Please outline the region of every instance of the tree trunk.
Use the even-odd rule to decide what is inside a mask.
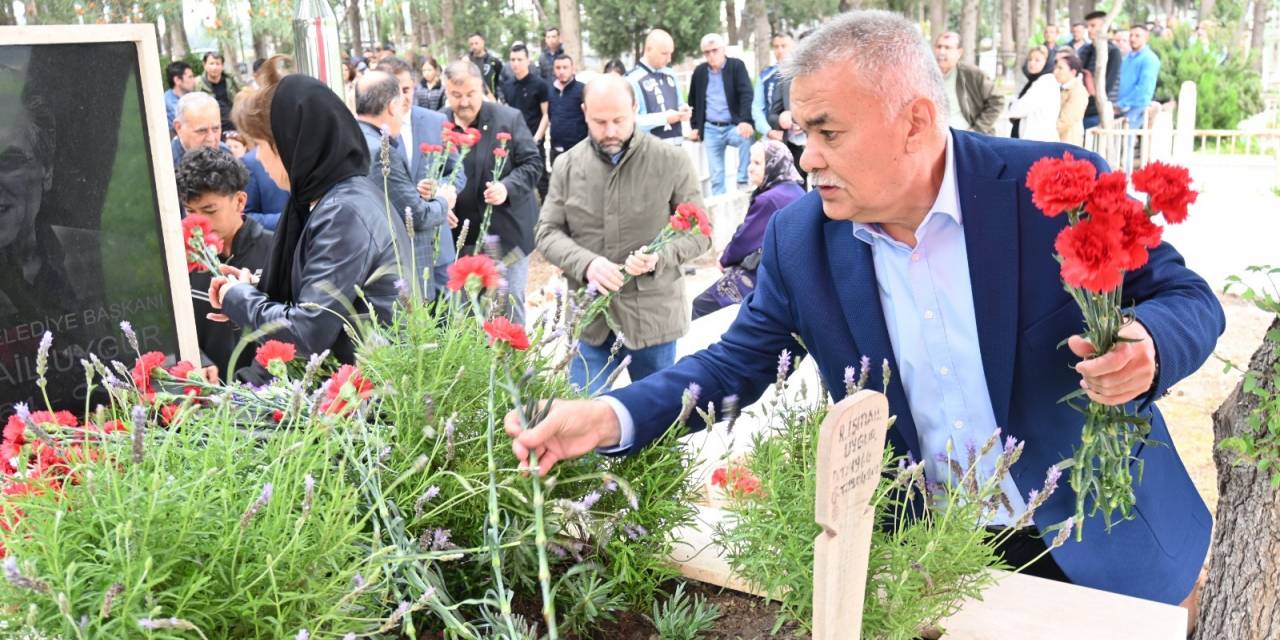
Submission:
[[[1100,118],[1100,126],[1105,129],[1111,129],[1114,113],[1110,97],[1107,93],[1106,70],[1108,64],[1109,50],[1107,43],[1108,33],[1113,20],[1124,10],[1125,0],[1115,0],[1112,12],[1108,14],[1093,43],[1095,52],[1095,66],[1093,73],[1095,88],[1095,98]]]
[[[267,59],[270,55],[270,49],[268,39],[268,34],[264,31],[253,33],[253,41],[254,55],[255,59]]]
[[[1046,0],[1045,11],[1045,18],[1046,24],[1057,24],[1059,8],[1058,0]],[[1069,25],[1058,25],[1060,33],[1069,32]]]
[[[1043,7],[1040,0],[1025,0],[1025,6],[1027,10],[1026,22],[1027,36],[1027,42],[1035,38],[1037,34],[1043,33],[1038,29],[1038,25],[1041,20],[1041,11]],[[1052,43],[1045,43],[1047,46]],[[1050,21],[1049,19],[1046,24]]]
[[[354,51],[356,56],[363,55],[361,19],[359,0],[348,0],[347,17],[348,27],[350,31],[350,46]]]
[[[1214,458],[1218,472],[1219,501],[1215,521],[1207,582],[1201,595],[1195,640],[1261,640],[1280,637],[1280,608],[1274,606],[1280,594],[1276,586],[1280,583],[1280,493],[1270,487],[1270,472],[1260,472],[1255,464],[1237,464],[1234,453],[1214,446]],[[1260,398],[1244,391],[1239,384],[1213,416],[1215,445],[1224,438],[1245,435],[1248,417],[1257,409]],[[1279,361],[1276,341],[1267,339],[1252,357],[1249,367],[1250,374],[1260,375],[1265,387],[1272,395],[1280,391],[1271,387],[1272,371]],[[1272,322],[1269,332],[1280,331],[1280,317]]]
[[[559,28],[562,44],[566,54],[572,58],[579,69],[585,68],[585,62],[582,57],[583,51],[581,33],[579,25],[579,16],[580,10],[578,0],[558,0]]]
[[[963,49],[963,61],[969,64],[975,64],[977,59],[978,24],[980,4],[978,0],[964,0],[961,19],[961,45]]]
[[[949,3],[945,0],[930,0],[930,23],[929,35],[931,41],[937,38],[938,35],[948,30],[948,7]]]
[[[1200,22],[1213,19],[1213,15],[1216,4],[1216,0],[1201,0],[1199,7],[1198,18]]]
[[[1016,0],[1000,0],[1000,28],[998,49],[999,55],[999,64],[997,68],[997,75],[1004,75],[1011,78],[1017,53],[1014,38],[1014,23],[1015,19],[1013,5]]]
[[[1014,67],[1016,76],[1016,70],[1021,68],[1026,58],[1029,42],[1030,29],[1029,20],[1029,5],[1034,3],[1030,0],[1011,0],[1013,5],[1013,35],[1015,55]],[[1046,65],[1051,64],[1053,61],[1047,61]]]
[[[1070,25],[1083,22],[1083,17],[1086,13],[1085,4],[1085,0],[1068,0],[1069,16],[1069,23],[1063,31],[1070,33]]]
[[[737,11],[736,0],[725,0],[725,15],[728,44],[732,46],[740,44],[740,37],[738,31]]]
[[[440,23],[443,43],[444,60],[440,60],[443,67],[455,57],[456,29],[454,22],[454,0],[441,0],[441,19]],[[564,20],[562,1],[561,17],[562,21],[561,33],[564,33],[563,19]],[[569,46],[566,42],[566,51]]]
[[[771,31],[770,25],[764,0],[749,0],[748,9],[753,16],[756,68],[763,69],[769,65],[771,53],[769,44]]]
[[[1268,10],[1271,0],[1255,0],[1252,30],[1250,45],[1250,52],[1253,56],[1252,63],[1256,69],[1260,70],[1263,56],[1264,37],[1267,21]]]
[[[169,53],[171,58],[177,60],[185,57],[190,49],[187,35],[183,23],[183,10],[179,6],[171,8],[165,12],[165,20],[170,42],[170,49]]]

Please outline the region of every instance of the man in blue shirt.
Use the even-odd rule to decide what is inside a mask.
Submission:
[[[1085,325],[1079,308],[1061,284],[1060,265],[1052,258],[1055,240],[1068,221],[1038,212],[1025,181],[1031,165],[1044,157],[1062,157],[1066,145],[1012,140],[949,129],[943,75],[913,22],[886,11],[851,11],[827,21],[793,50],[786,64],[795,119],[809,136],[803,161],[818,188],[774,216],[766,233],[755,289],[719,342],[654,375],[592,400],[557,400],[541,422],[528,430],[514,411],[504,423],[517,458],[527,465],[534,452],[543,474],[559,461],[588,453],[628,454],[652,442],[680,417],[683,393],[696,383],[700,407],[736,394],[740,406],[751,406],[775,380],[778,353],[811,354],[835,401],[844,397],[843,371],[864,356],[892,361],[898,374],[882,385],[896,420],[885,439],[897,454],[921,460],[927,480],[947,483],[949,462],[966,463],[996,429],[1025,443],[1021,456],[1007,472],[976,454],[979,476],[998,482],[1011,504],[985,523],[1019,541],[997,549],[1007,562],[1039,576],[1171,604],[1193,603],[1213,521],[1181,461],[1156,402],[1177,381],[1195,372],[1210,355],[1226,323],[1216,295],[1167,243],[1152,249],[1147,264],[1126,275],[1123,292],[1132,321],[1119,331],[1127,340],[1100,356],[1079,333]],[[1065,480],[1031,512],[1027,494],[1052,479],[1081,437],[1085,416],[1058,399],[1082,388],[1094,402],[1127,408],[1150,419],[1152,446],[1138,447],[1132,454],[1143,478],[1134,484],[1137,515],[1105,530],[1102,513],[1074,522],[1075,496]],[[1043,534],[1057,526],[1083,527],[1083,540],[1046,550]],[[1098,155],[1074,147],[1070,150],[1102,173],[1109,169]],[[686,425],[705,427],[700,415]]]
[[[716,33],[705,35],[700,45],[706,60],[695,68],[690,82],[689,101],[692,111],[690,138],[703,140],[710,174],[712,195],[725,194],[725,148],[731,146],[738,150],[737,184],[741,188],[748,184],[747,168],[750,161],[750,146],[753,142],[752,105],[753,92],[748,71],[742,61],[727,56],[724,39]]]
[[[1126,56],[1121,70],[1119,93],[1115,106],[1118,115],[1126,117],[1131,129],[1143,129],[1145,110],[1153,98],[1161,64],[1160,60],[1148,46],[1149,32],[1141,25],[1136,25],[1130,28],[1130,40],[1131,52]]]
[[[184,95],[195,90],[196,79],[191,66],[184,61],[178,60],[170,63],[166,68],[166,76],[170,87],[164,94],[168,124],[171,136],[174,130],[174,122],[178,101]]]
[[[791,36],[785,33],[775,34],[772,40],[772,49],[775,60],[775,65],[771,65],[760,72],[752,104],[752,117],[756,131],[764,133],[770,138],[779,141],[783,140],[783,131],[779,129],[774,129],[770,126],[767,116],[768,109],[775,89],[781,78],[778,72],[793,42]]]

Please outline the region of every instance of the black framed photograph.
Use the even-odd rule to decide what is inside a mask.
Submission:
[[[155,351],[199,363],[160,75],[154,28],[144,25],[94,25],[0,28],[0,416],[11,412],[13,403],[26,402],[35,408],[83,410],[89,399],[82,362],[90,353],[131,366],[138,355],[122,334],[120,322],[130,322],[142,352]],[[44,332],[52,332],[53,345],[48,355],[45,392],[38,387],[37,355]]]

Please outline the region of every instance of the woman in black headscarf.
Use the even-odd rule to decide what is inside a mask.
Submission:
[[[385,323],[399,294],[400,267],[407,264],[408,239],[402,220],[386,211],[383,198],[368,178],[370,159],[364,137],[348,108],[325,84],[304,75],[282,75],[278,68],[283,57],[277,56],[263,65],[258,74],[259,90],[237,102],[233,115],[238,131],[258,141],[259,159],[274,182],[291,193],[276,230],[272,254],[262,280],[254,288],[252,275],[243,270],[224,268],[225,277],[215,278],[208,293],[213,307],[222,309],[221,316],[251,331],[285,320],[285,326],[274,331],[271,337],[292,343],[305,355],[329,349],[344,364],[355,361],[354,345],[342,325],[371,317]]]
[[[1022,72],[1028,81],[1020,89],[1017,99],[1023,98],[1035,82],[1043,76],[1053,74],[1055,61],[1049,60],[1051,51],[1042,46],[1032,47],[1028,54],[1027,58],[1022,68]],[[1010,118],[1011,126],[1010,138],[1021,138],[1021,118]]]

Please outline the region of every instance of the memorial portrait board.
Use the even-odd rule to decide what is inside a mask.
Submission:
[[[197,362],[198,358],[167,129],[154,27],[145,25],[0,27],[0,416],[8,414],[16,401],[42,408],[46,401],[37,385],[37,349],[44,332],[52,332],[54,339],[48,362],[47,400],[55,408],[83,410],[87,388],[81,360],[91,354],[132,365],[136,355],[121,335],[120,322],[126,320],[133,325],[143,351],[160,351]]]

